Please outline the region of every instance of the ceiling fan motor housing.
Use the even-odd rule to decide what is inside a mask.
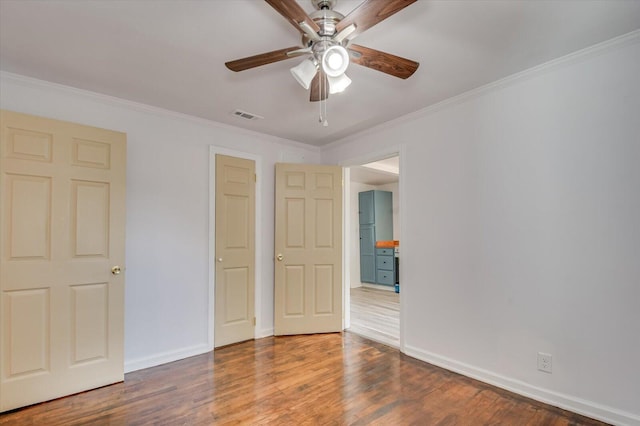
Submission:
[[[326,9],[333,9],[333,8],[337,2],[337,0],[311,0],[312,5],[317,9],[319,10]]]
[[[315,11],[308,16],[317,24],[320,29],[317,34],[324,40],[331,41],[331,37],[333,37],[336,33],[336,26],[345,16],[336,11],[324,9]],[[312,46],[314,42],[310,37],[303,33],[302,40],[303,46]],[[334,44],[338,44],[336,41]]]

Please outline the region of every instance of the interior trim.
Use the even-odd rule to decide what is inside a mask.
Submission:
[[[421,350],[413,346],[405,345],[404,354],[428,363],[521,395],[541,402],[612,424],[625,425],[640,424],[640,418],[634,414],[569,395],[534,386],[519,380],[511,378],[483,369],[426,351]]]

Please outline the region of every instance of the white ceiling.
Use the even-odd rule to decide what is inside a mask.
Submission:
[[[389,158],[388,158],[368,163],[361,165],[365,167],[372,169],[378,170],[392,174],[399,175],[399,156],[394,156]]]
[[[361,166],[352,166],[350,169],[350,180],[353,182],[357,182],[372,185],[380,185],[397,182],[399,181],[399,156],[395,156],[389,158],[370,163],[365,164]]]
[[[350,169],[350,182],[356,182],[374,186],[397,182],[399,181],[398,176],[366,168],[361,166],[352,166]]]
[[[403,80],[352,64],[347,73],[354,82],[343,94],[332,96],[327,103],[329,127],[318,124],[318,103],[309,103],[307,92],[296,83],[288,71],[302,59],[296,58],[237,73],[228,70],[224,65],[226,61],[300,44],[299,32],[263,0],[156,0],[86,1],[0,0],[0,70],[11,72],[135,101],[317,146],[323,145],[553,59],[640,28],[640,0],[441,1],[421,0],[360,35],[356,43],[418,61],[421,65],[412,78]],[[263,116],[263,120],[247,121],[231,115],[236,108]],[[346,15],[362,0],[339,0],[336,10]],[[309,12],[313,10],[309,0],[298,0],[302,7]]]

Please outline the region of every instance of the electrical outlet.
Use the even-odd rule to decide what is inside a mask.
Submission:
[[[550,354],[538,352],[537,357],[537,366],[538,370],[549,373],[552,373],[552,355]]]

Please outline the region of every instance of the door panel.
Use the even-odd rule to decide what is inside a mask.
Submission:
[[[275,335],[342,331],[342,172],[341,167],[292,164],[276,164],[275,294]]]
[[[305,244],[305,198],[287,198],[285,201],[285,210],[286,220],[285,224],[286,240],[286,246],[290,248],[304,248]]]
[[[360,225],[360,278],[362,282],[376,283],[376,277],[375,244],[375,230],[374,225]]]
[[[9,209],[7,228],[12,231],[5,236],[11,240],[7,256],[12,260],[24,260],[49,259],[51,244],[51,178],[47,177],[11,174],[5,176],[7,191],[7,202]]]
[[[288,319],[305,316],[305,269],[304,265],[284,265],[285,275],[284,279],[285,279],[284,285],[285,287],[283,305],[284,306],[283,313],[284,317]]]
[[[96,283],[71,286],[71,311],[72,331],[71,335],[72,355],[72,364],[76,365],[89,361],[104,359],[108,356],[108,283]]]
[[[0,186],[2,190],[0,216],[1,245],[0,250],[0,339],[2,346],[0,357],[0,412],[117,382],[123,380],[124,294],[124,276],[110,273],[114,265],[124,266],[126,136],[122,133],[6,111],[0,111]]]
[[[71,199],[72,206],[71,210],[72,216],[72,236],[74,257],[108,257],[109,219],[109,198],[110,190],[109,183],[72,180],[71,185],[72,192]]]
[[[334,243],[333,239],[334,233],[333,213],[334,208],[332,199],[315,199],[315,217],[314,215],[315,224],[314,230],[315,234],[315,248],[326,248],[330,249],[334,247]]]
[[[335,312],[333,292],[335,285],[334,280],[333,265],[316,265],[314,268],[314,288],[315,292],[314,297],[314,315],[331,315]]]
[[[8,321],[8,326],[6,340],[9,344],[6,369],[8,370],[7,379],[14,379],[49,371],[49,343],[50,339],[49,296],[49,289],[35,289],[5,292],[5,311],[7,315],[2,319]]]
[[[214,346],[217,347],[254,338],[255,320],[254,321],[255,276],[255,161],[221,155],[216,155],[216,250]]]
[[[359,225],[371,224],[375,223],[374,210],[374,206],[373,191],[368,191],[359,193]]]
[[[249,268],[226,268],[224,274],[225,308],[225,324],[232,324],[248,320],[250,317],[248,310],[248,303],[246,303],[249,297]]]

